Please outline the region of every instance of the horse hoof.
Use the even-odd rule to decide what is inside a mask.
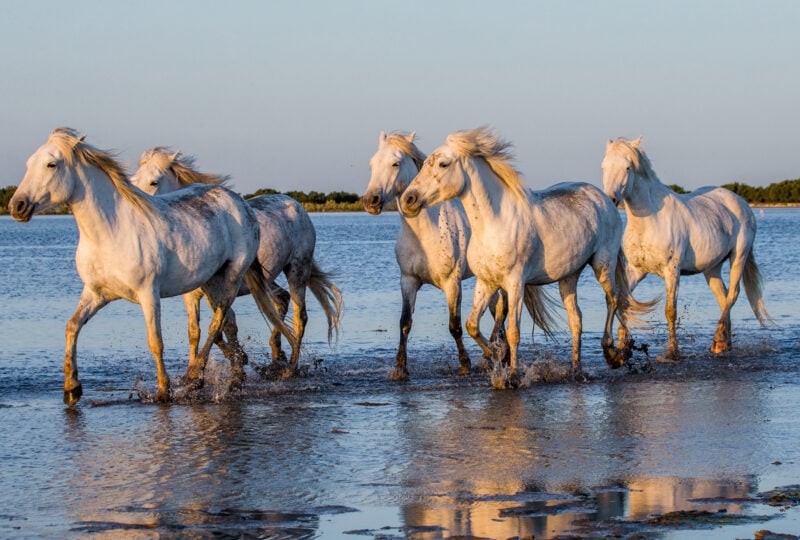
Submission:
[[[155,397],[155,401],[161,403],[165,403],[170,401],[170,395],[169,390],[158,390],[156,395]]]
[[[669,349],[664,353],[663,360],[669,362],[678,362],[680,359],[680,354],[677,349]]]
[[[604,347],[603,350],[604,358],[607,364],[610,369],[617,369],[625,365],[628,360],[632,357],[632,350],[628,348],[618,349],[612,346],[613,347]]]
[[[404,382],[409,380],[409,372],[405,369],[397,368],[390,374],[389,379],[396,382]]]
[[[78,403],[78,402],[82,396],[82,387],[83,386],[79,385],[71,390],[64,390],[63,402],[68,406],[73,406]]]
[[[722,342],[718,342],[713,342],[710,350],[713,354],[717,354],[722,353],[728,351],[732,348],[730,343]]]
[[[461,363],[459,370],[459,375],[464,376],[468,376],[472,374],[472,371],[471,364],[468,360],[466,363]]]
[[[180,380],[179,385],[187,392],[193,392],[198,391],[203,388],[204,384],[204,379],[201,377],[191,377],[185,374]],[[159,399],[157,395],[157,401]]]

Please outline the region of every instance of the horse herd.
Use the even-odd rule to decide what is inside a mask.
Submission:
[[[471,372],[471,361],[462,341],[461,280],[476,276],[474,302],[465,327],[488,359],[502,349],[513,379],[517,373],[520,319],[523,303],[537,326],[550,336],[553,330],[553,303],[541,286],[557,282],[572,334],[572,374],[580,373],[582,321],[577,299],[577,279],[588,264],[605,292],[607,314],[601,345],[608,366],[618,368],[631,356],[631,330],[657,303],[636,301],[631,292],[648,272],[664,278],[669,341],[664,355],[672,360],[680,357],[675,330],[679,275],[703,273],[722,310],[710,351],[717,353],[731,349],[731,311],[742,281],[752,309],[762,326],[772,321],[764,306],[761,276],[752,251],[757,223],[746,201],[724,188],[704,188],[680,196],[660,182],[638,140],[608,140],[603,166],[603,191],[588,183],[562,183],[540,191],[527,190],[511,162],[510,144],[485,127],[450,134],[444,144],[427,157],[414,145],[414,134],[381,132],[377,151],[370,160],[371,178],[362,202],[372,215],[392,205],[399,210],[402,225],[395,247],[401,274],[402,310],[394,380],[408,378],[406,345],[418,290],[426,282],[442,290],[447,297],[450,333],[457,344],[461,374]],[[183,295],[187,310],[190,351],[188,367],[181,382],[189,391],[200,387],[211,346],[217,344],[231,363],[231,386],[242,385],[247,357],[238,340],[233,302],[238,295],[251,294],[261,314],[271,325],[272,368],[283,376],[297,369],[306,322],[306,287],[317,298],[327,319],[329,341],[338,330],[343,305],[341,292],[314,260],[316,233],[303,206],[285,195],[266,195],[245,201],[225,186],[227,178],[196,171],[192,159],[159,147],[142,154],[138,170],[130,179],[112,154],[92,146],[73,129],[58,127],[28,160],[26,173],[8,206],[12,217],[21,222],[58,205],[69,205],[80,232],[75,264],[84,285],[77,308],[66,326],[64,402],[73,406],[82,396],[76,357],[77,334],[96,312],[112,300],[125,299],[141,305],[158,377],[157,401],[171,398],[170,380],[164,366],[160,316],[160,298]],[[213,313],[205,341],[200,348],[199,303],[204,295]],[[488,307],[495,316],[491,338],[481,334],[479,322]],[[722,280],[721,267],[730,262],[729,286]],[[285,275],[289,291],[274,282],[281,272]],[[291,303],[293,315],[291,329],[284,321]],[[288,359],[282,349],[282,336],[292,349]],[[628,224],[624,227],[617,206],[625,208]],[[619,324],[616,345],[613,336],[614,318]]]

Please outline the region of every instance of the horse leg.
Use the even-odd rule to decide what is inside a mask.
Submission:
[[[390,380],[403,381],[408,379],[409,375],[407,368],[407,341],[413,322],[412,318],[416,300],[417,293],[421,286],[421,281],[415,276],[405,274],[401,276],[401,284],[402,306],[400,322],[400,340],[396,357],[396,365],[395,369],[390,376]]]
[[[619,289],[615,281],[615,269],[606,262],[593,265],[593,269],[597,280],[604,290],[607,308],[607,314],[601,343],[603,354],[608,366],[612,369],[620,368],[626,361],[625,354],[625,350],[618,350],[614,348],[613,335],[613,322],[615,313],[619,319],[621,327],[627,327],[624,311],[619,309]]]
[[[617,347],[622,350],[629,348],[632,340],[630,336],[630,332],[628,327],[627,314],[619,309],[617,311],[617,318],[620,323],[617,340]],[[647,274],[635,268],[628,264],[625,269],[625,273],[628,285],[628,290],[632,293],[637,286]],[[617,284],[617,291],[621,290],[619,284]]]
[[[290,363],[293,370],[297,369],[301,350],[301,345],[308,319],[306,304],[306,289],[305,284],[301,286],[294,281],[289,281],[290,294],[293,311],[293,332],[295,337],[295,341],[293,345]]]
[[[200,335],[200,328],[199,324],[200,316],[200,300],[203,294],[201,290],[197,290],[187,293],[182,296],[187,312],[187,319],[189,346],[189,362],[187,370],[190,370],[197,362],[197,353],[199,345]]]
[[[577,284],[580,272],[576,273],[559,281],[559,290],[562,300],[567,312],[568,322],[572,336],[572,356],[571,360],[573,377],[580,372],[581,341],[582,325],[582,314],[577,302]]]
[[[680,359],[680,356],[676,332],[677,316],[677,299],[679,287],[679,269],[676,267],[667,269],[664,273],[666,292],[665,314],[667,321],[669,336],[667,349],[664,356],[667,360],[676,361]]]
[[[491,334],[490,341],[493,347],[499,349],[502,354],[503,360],[506,364],[510,361],[508,344],[505,329],[505,322],[508,314],[506,293],[500,289],[491,299],[489,305],[489,309],[493,316],[494,322],[493,329]]]
[[[221,333],[216,342],[217,346],[221,349],[226,358],[230,359],[235,356],[241,366],[247,365],[249,359],[238,338],[238,327],[234,310],[230,307],[227,311],[223,324],[223,332],[227,339],[227,344],[224,340]]]
[[[492,350],[484,337],[481,333],[479,324],[480,320],[488,305],[491,299],[497,291],[498,287],[489,285],[482,280],[478,279],[475,286],[474,293],[473,306],[466,323],[466,327],[467,331],[480,347],[483,353],[484,358],[488,360],[492,360]]]
[[[520,341],[520,323],[523,300],[522,283],[518,282],[514,282],[504,288],[507,300],[507,320],[508,324],[506,334],[507,343],[508,343],[510,373],[513,378],[517,377],[518,359],[518,348]]]
[[[740,283],[744,270],[745,265],[749,252],[734,254],[730,260],[730,276],[729,286],[724,302],[721,306],[722,313],[716,329],[711,348],[711,352],[715,354],[730,350],[732,346],[731,341],[731,327],[730,312],[738,297],[740,289]]]
[[[459,372],[462,376],[471,374],[471,363],[469,355],[463,343],[463,332],[461,316],[462,290],[460,276],[452,276],[445,284],[444,291],[447,299],[449,314],[449,331],[455,342],[457,347],[460,366]]]
[[[157,374],[158,388],[156,396],[157,401],[164,402],[169,400],[169,392],[170,384],[168,375],[164,365],[163,356],[163,343],[161,329],[160,296],[154,291],[149,291],[149,294],[141,294],[139,300],[143,312],[147,329],[148,345],[154,357],[156,366]]]
[[[107,304],[108,300],[97,295],[85,286],[75,311],[67,323],[65,333],[66,343],[63,370],[65,375],[64,386],[64,403],[69,406],[75,405],[80,399],[82,395],[82,387],[78,375],[78,369],[76,356],[77,348],[77,337],[82,327],[103,307]]]
[[[277,327],[273,326],[269,342],[270,344],[273,363],[285,363],[287,360],[286,356],[282,349],[282,335],[280,331]],[[276,310],[283,321],[288,311],[290,299],[290,294],[284,289],[273,282],[271,288],[276,300],[274,303]]]

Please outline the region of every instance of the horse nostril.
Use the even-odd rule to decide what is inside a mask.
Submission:
[[[15,213],[19,214],[23,212],[26,206],[26,201],[24,200],[18,200],[15,205],[14,208]]]
[[[415,204],[417,200],[417,197],[415,193],[410,193],[405,196],[405,202],[406,206],[411,206]]]
[[[373,195],[370,200],[369,204],[374,207],[380,205],[381,199],[379,195]]]

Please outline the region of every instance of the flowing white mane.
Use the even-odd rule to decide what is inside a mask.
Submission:
[[[386,136],[385,143],[396,148],[405,154],[410,156],[414,162],[418,170],[422,167],[426,158],[425,154],[414,144],[412,139],[405,132],[395,131]]]
[[[197,171],[194,167],[194,158],[191,156],[186,156],[178,152],[172,152],[166,147],[156,147],[143,153],[139,161],[140,167],[148,163],[155,165],[159,170],[172,172],[178,183],[184,186],[199,183],[218,185],[225,185],[230,177],[226,175],[216,175]]]
[[[122,197],[129,202],[139,211],[146,214],[151,214],[153,209],[149,201],[142,192],[136,189],[130,184],[126,171],[110,152],[97,149],[84,142],[85,136],[78,135],[77,131],[66,127],[53,129],[47,142],[58,147],[68,165],[74,166],[77,162],[86,167],[96,167],[105,174]]]
[[[480,127],[475,129],[453,132],[447,138],[445,143],[461,157],[476,157],[484,159],[492,171],[499,179],[502,185],[506,186],[518,199],[527,200],[526,188],[520,173],[510,164],[514,157],[510,150],[512,143],[502,140],[487,127]]]
[[[636,139],[632,141],[627,140],[623,138],[619,138],[608,145],[608,151],[615,151],[621,153],[631,161],[635,173],[642,177],[660,182],[652,167],[652,164],[647,156],[641,149],[639,145],[641,139]]]

